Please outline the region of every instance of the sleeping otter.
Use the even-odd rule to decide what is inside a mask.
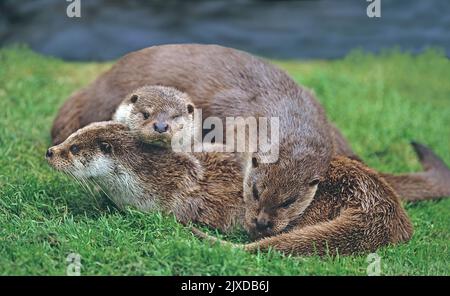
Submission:
[[[330,168],[319,185],[314,198],[301,204],[297,204],[292,200],[283,201],[282,204],[274,204],[272,199],[260,200],[259,192],[255,189],[252,200],[245,200],[246,210],[244,225],[253,238],[261,238],[257,242],[245,244],[231,244],[249,251],[264,250],[272,248],[287,254],[304,255],[348,255],[376,251],[379,247],[408,241],[413,233],[413,227],[394,190],[374,171],[365,166],[360,162],[341,156],[336,156],[331,162]],[[193,227],[193,232],[198,236],[214,242],[225,244],[230,244],[206,234]],[[274,220],[272,216],[274,211],[281,211]]]

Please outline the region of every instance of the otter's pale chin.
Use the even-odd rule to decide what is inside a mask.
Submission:
[[[124,124],[128,124],[128,121],[131,115],[131,113],[133,106],[132,104],[123,104],[121,105],[120,105],[113,116],[113,120]]]
[[[78,160],[73,161],[73,168],[71,172],[75,177],[80,178],[96,178],[101,177],[107,175],[113,171],[114,171],[114,161],[113,161],[107,157],[102,155],[94,157],[94,159],[85,164]]]

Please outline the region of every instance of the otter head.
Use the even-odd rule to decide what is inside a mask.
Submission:
[[[136,90],[126,97],[116,111],[113,117],[113,120],[126,124],[130,129],[135,132],[141,141],[148,144],[157,144],[163,146],[170,146],[172,139],[177,136],[180,138],[185,133],[192,135],[194,106],[188,95],[171,87],[157,86],[145,86]]]
[[[312,151],[311,153],[304,152],[301,156],[285,155],[281,155],[276,163],[265,163],[261,161],[263,157],[257,153],[253,154],[244,172],[244,191],[245,213],[244,226],[252,238],[255,239],[278,234],[289,230],[294,226],[301,215],[310,204],[316,192],[318,185],[328,168],[331,159],[326,155]]]
[[[119,123],[106,122],[91,124],[77,131],[71,135],[62,143],[48,149],[46,153],[46,159],[51,166],[78,179],[101,179],[102,177],[111,175],[117,168],[117,163],[116,158],[127,151],[128,146],[127,142],[129,138],[125,135],[129,133],[127,127]]]

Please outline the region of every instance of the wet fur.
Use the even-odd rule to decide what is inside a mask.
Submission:
[[[246,229],[253,238],[258,238],[272,236],[283,232],[292,225],[292,221],[296,221],[310,205],[316,193],[317,185],[304,187],[304,191],[298,191],[293,194],[280,192],[279,187],[273,187],[270,183],[265,181],[271,179],[271,175],[282,175],[283,165],[290,155],[282,150],[281,153],[285,153],[279,162],[277,166],[261,163],[256,158],[259,167],[265,167],[266,175],[258,175],[250,163],[244,160],[243,167],[244,175],[250,176],[244,180],[244,200],[246,209],[243,224]],[[187,104],[193,104],[188,95],[169,87],[153,86],[145,86],[129,94],[123,101],[116,112],[113,118],[121,118],[122,122],[126,123],[130,129],[141,134],[146,134],[150,130],[147,126],[147,122],[160,118],[169,120],[166,114],[185,112]],[[425,182],[439,180],[443,183],[438,187],[443,188],[446,175],[450,172],[443,162],[426,147],[420,144],[414,143],[413,146],[418,154],[419,158],[423,163],[425,171],[421,173],[400,176],[384,175],[389,181],[395,178],[394,182],[398,186],[405,184],[399,191],[407,192],[411,188],[410,193],[423,197],[430,193],[423,191],[430,186],[423,186]],[[302,169],[298,169],[290,172],[291,178],[284,180],[283,187],[294,188],[297,180],[302,178]],[[315,162],[305,158],[301,168],[309,171],[314,171]],[[142,118],[141,111],[150,109],[155,110],[147,120]],[[270,227],[259,229],[256,225],[258,221],[264,221],[270,223]],[[185,114],[185,123],[190,121],[189,126],[193,125],[193,118]],[[151,136],[139,137],[144,138],[146,143],[152,144]],[[127,114],[121,111],[126,105]],[[130,103],[130,97],[134,97],[135,102]],[[170,140],[171,134],[167,133],[166,137]],[[291,199],[290,205],[285,203]],[[336,128],[334,132],[340,132]],[[431,178],[426,178],[431,174]]]

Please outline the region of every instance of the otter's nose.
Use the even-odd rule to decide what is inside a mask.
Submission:
[[[46,156],[47,158],[51,158],[54,154],[53,150],[50,148],[46,151]]]
[[[269,229],[273,226],[273,224],[270,220],[267,215],[259,215],[255,220],[255,225],[257,230],[261,232],[267,231]]]
[[[167,131],[169,126],[167,123],[163,122],[155,122],[153,125],[155,131],[159,133],[163,133]]]

